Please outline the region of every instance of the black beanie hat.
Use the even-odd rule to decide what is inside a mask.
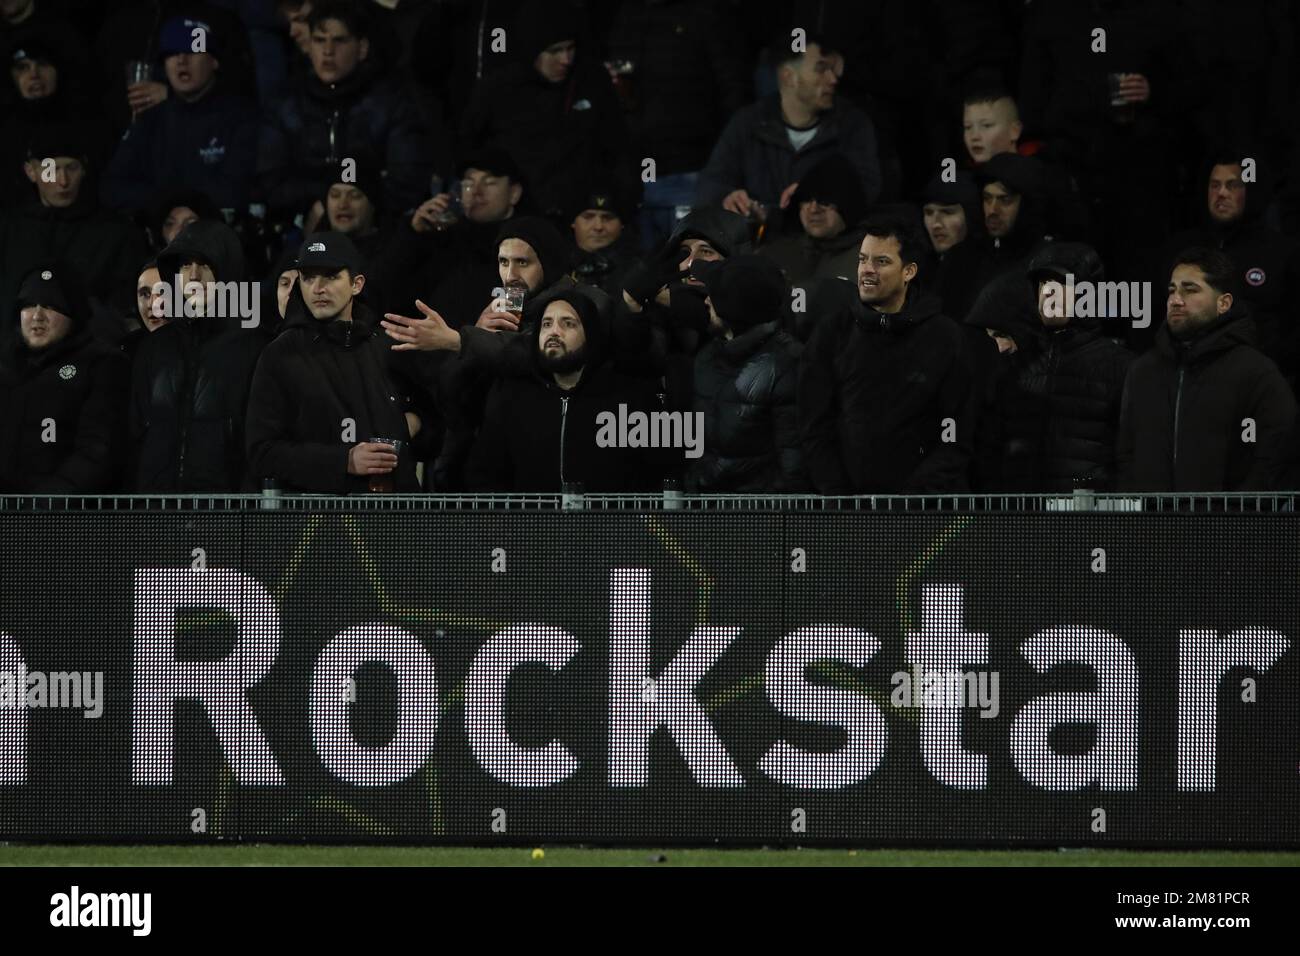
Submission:
[[[57,311],[72,318],[74,330],[85,324],[90,316],[90,305],[82,279],[75,269],[66,263],[54,261],[37,266],[24,277],[15,300],[18,312],[23,308],[40,305]]]
[[[766,322],[776,321],[784,304],[786,293],[785,279],[779,267],[767,258],[750,253],[727,259],[707,276],[707,293],[720,320],[734,332],[739,333]]]
[[[552,285],[568,272],[570,254],[567,246],[557,229],[549,220],[534,215],[509,218],[503,222],[498,232],[496,241],[498,246],[507,239],[515,238],[527,242],[537,255],[543,270],[543,287]]]
[[[867,213],[868,201],[857,171],[847,157],[840,154],[832,154],[812,168],[801,180],[793,196],[793,204],[815,200],[822,204],[835,205],[847,227],[851,228],[861,221]]]
[[[532,0],[524,5],[517,17],[515,31],[518,41],[517,50],[525,61],[531,64],[539,54],[551,46],[561,42],[579,40],[581,22],[577,10],[569,0]]]
[[[381,162],[373,157],[363,155],[356,157],[354,182],[344,184],[341,166],[334,175],[328,176],[321,197],[322,204],[326,203],[330,189],[336,184],[342,184],[354,186],[364,194],[374,208],[377,221],[381,213],[383,201],[383,179]],[[322,218],[322,226],[328,228],[327,220]]]

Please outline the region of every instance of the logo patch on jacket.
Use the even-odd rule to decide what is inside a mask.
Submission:
[[[1262,286],[1266,280],[1266,273],[1262,268],[1254,267],[1247,270],[1245,277],[1248,284],[1254,287]]]
[[[589,99],[584,98],[575,102],[572,107],[573,110],[578,111],[588,110],[593,107]]]
[[[201,147],[198,151],[202,162],[206,165],[214,165],[219,163],[224,159],[226,152],[226,147],[218,142],[217,137],[211,137],[209,144],[205,147]]]
[[[61,366],[58,372],[60,378],[65,381],[70,380],[76,375],[77,370],[75,365],[69,364]]]
[[[308,246],[308,252],[322,252],[326,251],[325,243],[315,242]]]

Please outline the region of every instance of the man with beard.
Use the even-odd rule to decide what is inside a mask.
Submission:
[[[487,148],[469,155],[456,166],[464,215],[457,217],[453,211],[455,197],[448,192],[439,193],[420,205],[409,220],[397,226],[393,241],[386,254],[392,275],[409,277],[395,292],[395,299],[407,309],[416,298],[429,303],[455,327],[471,324],[481,308],[486,292],[498,283],[498,234],[503,224],[516,215],[526,196],[521,173],[511,156],[501,149]]]
[[[128,367],[121,353],[95,339],[86,328],[89,303],[74,271],[64,263],[44,263],[23,279],[17,298],[18,321],[0,367],[0,489],[7,493],[73,494],[117,491],[126,450],[123,409],[127,391]]]
[[[276,480],[284,489],[341,494],[370,490],[372,478],[385,478],[395,492],[419,492],[414,459],[408,444],[421,427],[411,397],[415,390],[399,369],[393,341],[379,329],[377,314],[359,297],[365,284],[360,255],[346,234],[326,231],[305,238],[297,260],[298,284],[289,298],[283,331],[264,351],[258,363],[249,400],[246,445],[253,477]]]
[[[921,291],[916,284],[924,247],[905,222],[890,216],[870,219],[860,251],[856,287],[843,287],[840,307],[818,321],[803,357],[800,373],[799,408],[805,461],[817,492],[828,495],[945,493],[965,490],[974,422],[971,409],[971,379],[959,326],[940,312],[938,299]]]
[[[653,412],[659,407],[649,382],[619,374],[606,362],[607,323],[584,289],[570,288],[547,293],[526,308],[530,328],[537,328],[533,365],[528,375],[501,379],[494,385],[467,470],[468,487],[473,491],[556,493],[573,484],[592,494],[659,490],[664,453],[656,449],[608,446],[599,439],[601,413],[620,414],[620,406],[626,406],[628,414]]]
[[[1158,276],[1168,276],[1173,255],[1187,247],[1202,246],[1219,249],[1229,257],[1235,267],[1234,280],[1239,304],[1248,306],[1256,324],[1259,350],[1276,362],[1285,376],[1292,380],[1300,371],[1300,332],[1289,293],[1300,284],[1300,243],[1270,227],[1263,219],[1274,181],[1267,163],[1260,163],[1251,182],[1243,178],[1242,158],[1254,154],[1249,150],[1225,150],[1213,156],[1205,167],[1205,192],[1199,203],[1204,223],[1177,235],[1166,247]],[[1137,332],[1149,343],[1155,329]]]
[[[1120,490],[1159,493],[1237,491],[1264,491],[1276,488],[1293,449],[1288,446],[1296,414],[1296,401],[1275,363],[1256,349],[1255,322],[1236,302],[1231,290],[1235,266],[1222,251],[1194,247],[1176,256],[1168,287],[1167,320],[1156,334],[1155,346],[1131,365],[1123,393],[1116,455]]]
[[[387,312],[382,326],[398,344],[397,349],[425,352],[412,363],[426,387],[439,397],[439,405],[447,414],[447,431],[433,475],[439,489],[457,490],[463,485],[463,467],[471,447],[474,433],[482,421],[485,404],[497,366],[525,368],[532,360],[524,343],[515,335],[521,328],[522,312],[513,311],[505,296],[492,298],[472,326],[449,327],[440,312],[417,299],[416,306],[423,316],[420,320]],[[525,303],[551,288],[574,285],[566,273],[567,251],[555,226],[541,217],[514,217],[499,227],[497,275],[502,291],[511,293]],[[453,361],[447,351],[463,353]]]

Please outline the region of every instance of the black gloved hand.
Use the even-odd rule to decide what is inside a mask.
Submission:
[[[678,244],[669,242],[662,247],[653,255],[640,261],[628,271],[623,284],[624,290],[634,301],[643,306],[657,294],[659,290],[681,276],[679,265],[689,253]]]
[[[702,334],[707,331],[710,319],[708,307],[705,301],[708,292],[702,287],[686,284],[680,284],[673,287],[670,293],[670,303],[669,307],[671,320],[675,325],[690,331]]]

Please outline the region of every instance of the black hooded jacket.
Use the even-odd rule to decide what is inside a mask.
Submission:
[[[988,272],[986,261],[991,255],[989,242],[985,232],[980,188],[969,173],[958,171],[956,182],[947,183],[938,175],[927,184],[921,198],[923,204],[960,205],[965,213],[966,238],[938,256],[926,281],[927,287],[939,295],[944,313],[960,321],[966,316],[982,286],[981,280]]]
[[[629,412],[653,413],[660,410],[651,383],[618,373],[607,360],[610,332],[588,295],[572,288],[545,295],[530,305],[525,318],[529,328],[549,303],[560,298],[574,306],[583,322],[588,359],[578,385],[565,391],[536,362],[528,375],[497,380],[490,393],[483,423],[467,468],[467,483],[473,491],[557,493],[568,483],[577,483],[588,493],[627,493],[659,490],[667,453],[660,449],[602,446],[597,442],[602,412],[618,416],[622,405]]]
[[[839,307],[819,321],[802,356],[798,403],[805,463],[816,491],[826,495],[946,493],[965,490],[973,430],[971,380],[961,327],[941,313],[938,298],[911,288],[901,313],[886,316],[862,304],[855,286],[842,285]]]
[[[687,463],[686,484],[688,491],[708,493],[792,493],[805,490],[796,402],[800,345],[773,321],[754,326],[731,339],[714,338],[696,356],[694,379],[694,410],[703,415],[705,437],[702,457]]]
[[[247,399],[256,362],[266,340],[260,328],[242,328],[240,318],[178,317],[145,338],[136,353],[132,377],[131,430],[137,456],[134,486],[140,492],[177,493],[234,493],[246,487],[243,431]],[[199,220],[186,226],[158,259],[163,282],[171,283],[182,260],[195,255],[211,265],[218,283],[245,279],[243,253],[237,235],[223,224]]]
[[[1286,447],[1296,415],[1296,401],[1274,362],[1256,350],[1254,321],[1236,305],[1190,341],[1177,341],[1163,325],[1157,333],[1155,347],[1136,360],[1130,369],[1123,394],[1116,456],[1120,490],[1147,492],[1265,491],[1276,488],[1292,449]]]
[[[20,335],[16,309],[0,369],[0,492],[9,493],[71,494],[117,491],[120,487],[126,449],[125,409],[130,369],[119,351],[93,337],[87,325],[89,305],[84,294],[67,280],[68,270],[54,265],[71,300],[72,329],[61,341],[40,350],[29,350]]]
[[[245,436],[249,464],[253,479],[273,478],[288,490],[330,493],[367,492],[369,478],[348,473],[348,454],[357,443],[381,437],[408,442],[408,449],[400,455],[394,482],[396,492],[419,492],[405,412],[411,405],[414,388],[401,370],[399,355],[390,348],[395,343],[379,326],[378,317],[363,300],[354,300],[352,321],[320,321],[311,315],[298,288],[290,297],[283,331],[262,353],[252,383]]]

